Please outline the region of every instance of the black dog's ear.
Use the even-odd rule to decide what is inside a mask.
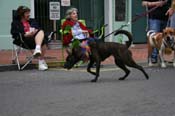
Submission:
[[[72,50],[69,48],[67,48],[66,51],[68,55],[71,55],[72,54]]]

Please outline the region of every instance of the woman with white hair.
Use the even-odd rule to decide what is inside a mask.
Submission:
[[[82,41],[88,38],[92,35],[92,31],[88,29],[87,28],[87,27],[80,22],[78,20],[78,10],[75,8],[71,8],[67,10],[66,15],[66,21],[63,23],[62,28],[63,31],[69,28],[69,33],[63,36],[63,45],[67,46],[67,44],[68,46],[70,42],[71,44],[72,39],[77,39],[81,41]]]

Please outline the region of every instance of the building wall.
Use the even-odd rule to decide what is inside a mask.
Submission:
[[[90,1],[84,0],[71,0],[71,2],[72,6],[76,7],[79,9],[80,15],[79,13],[80,17],[85,19],[87,24],[90,28],[95,29],[104,24],[108,24],[108,28],[107,26],[105,32],[107,34],[113,31],[116,28],[113,28],[114,24],[113,17],[113,13],[115,9],[112,1],[115,1],[113,0],[88,0]],[[1,39],[0,46],[0,50],[5,49],[12,49],[12,39],[10,34],[10,30],[12,19],[12,10],[17,8],[20,5],[25,5],[29,7],[32,7],[32,11],[34,12],[34,1],[36,0],[13,0],[13,4],[12,2],[11,4],[12,0],[0,0],[0,41]],[[134,38],[134,43],[142,43],[146,42],[145,35],[145,30],[146,22],[145,18],[141,18],[136,22],[132,24],[132,28],[127,30],[132,31]],[[141,5],[141,1],[136,0],[132,0],[132,2],[130,0],[126,0],[131,2],[129,2],[130,6],[132,4],[132,13],[127,14],[130,18],[130,19],[136,15],[141,13],[144,12],[144,8]],[[66,9],[62,7],[61,6],[61,11],[62,17],[63,19],[63,14],[65,14]],[[106,41],[113,41],[113,37],[112,36],[108,38],[106,38]],[[127,9],[131,11],[131,7]],[[32,13],[32,18],[34,15],[34,13]],[[140,33],[138,35],[138,31],[139,29]]]
[[[125,19],[121,20],[116,20],[115,18],[117,14],[116,7],[115,5],[118,3],[120,3],[124,0],[104,0],[105,8],[104,6],[105,18],[105,24],[108,24],[108,27],[105,28],[105,35],[107,35],[115,30],[119,29],[121,26],[127,24],[129,22],[130,22],[132,15],[132,1],[130,0],[125,0],[125,5],[124,7],[126,11],[124,12],[123,12],[125,16]],[[105,41],[116,42],[118,42],[118,36],[115,36],[112,34],[106,38],[105,37]],[[131,32],[131,29],[132,25],[128,25],[128,26],[123,28],[123,29]],[[126,41],[125,38],[126,37],[122,37],[124,41]],[[117,11],[120,12],[122,11]]]
[[[134,43],[146,43],[147,39],[146,41],[146,30],[147,26],[146,21],[147,23],[146,18],[146,16],[144,16],[140,18],[136,21],[132,23],[132,32],[134,39]],[[142,4],[142,1],[140,0],[132,0],[132,8],[133,6],[132,12],[132,16],[133,18],[145,12],[145,7],[144,7],[140,4]]]
[[[108,25],[105,29],[105,35],[106,35],[112,32],[113,30],[113,23],[112,18],[113,14],[112,13],[114,9],[112,7],[112,0],[107,1],[109,0],[104,0],[104,5],[105,3],[104,8],[104,10],[105,14],[104,12],[105,16],[105,20],[104,18],[105,22],[104,20],[105,24],[109,24]],[[107,38],[105,38],[105,41],[112,41],[113,36],[111,35]]]
[[[0,46],[0,50],[5,49],[11,49],[12,47],[12,39],[10,34],[10,30],[12,19],[12,10],[17,9],[18,6],[21,5],[25,5],[29,7],[31,6],[31,1],[29,0],[0,0],[0,15],[1,13],[0,18],[0,41],[1,39]]]

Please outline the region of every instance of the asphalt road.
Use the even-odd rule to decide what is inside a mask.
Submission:
[[[0,72],[0,116],[175,116],[175,69],[171,67],[166,69],[154,68],[144,68],[148,73],[150,77],[150,80],[146,80],[143,74],[139,71],[135,69],[131,69],[131,73],[128,78],[124,81],[120,81],[117,79],[123,75],[123,71],[117,68],[111,67],[102,68],[102,69],[99,81],[96,83],[91,83],[90,81],[93,77],[92,75],[88,74],[84,68],[80,68],[69,71],[62,69],[53,69],[44,72],[35,70],[20,71],[6,72]]]

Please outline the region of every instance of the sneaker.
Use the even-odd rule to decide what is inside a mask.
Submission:
[[[151,58],[151,62],[153,63],[157,63],[157,58]]]
[[[35,49],[33,54],[34,58],[38,58],[37,57],[41,56],[41,50],[39,49]]]
[[[44,60],[39,60],[39,61],[38,65],[39,63],[38,69],[43,71],[48,69],[48,66]]]

